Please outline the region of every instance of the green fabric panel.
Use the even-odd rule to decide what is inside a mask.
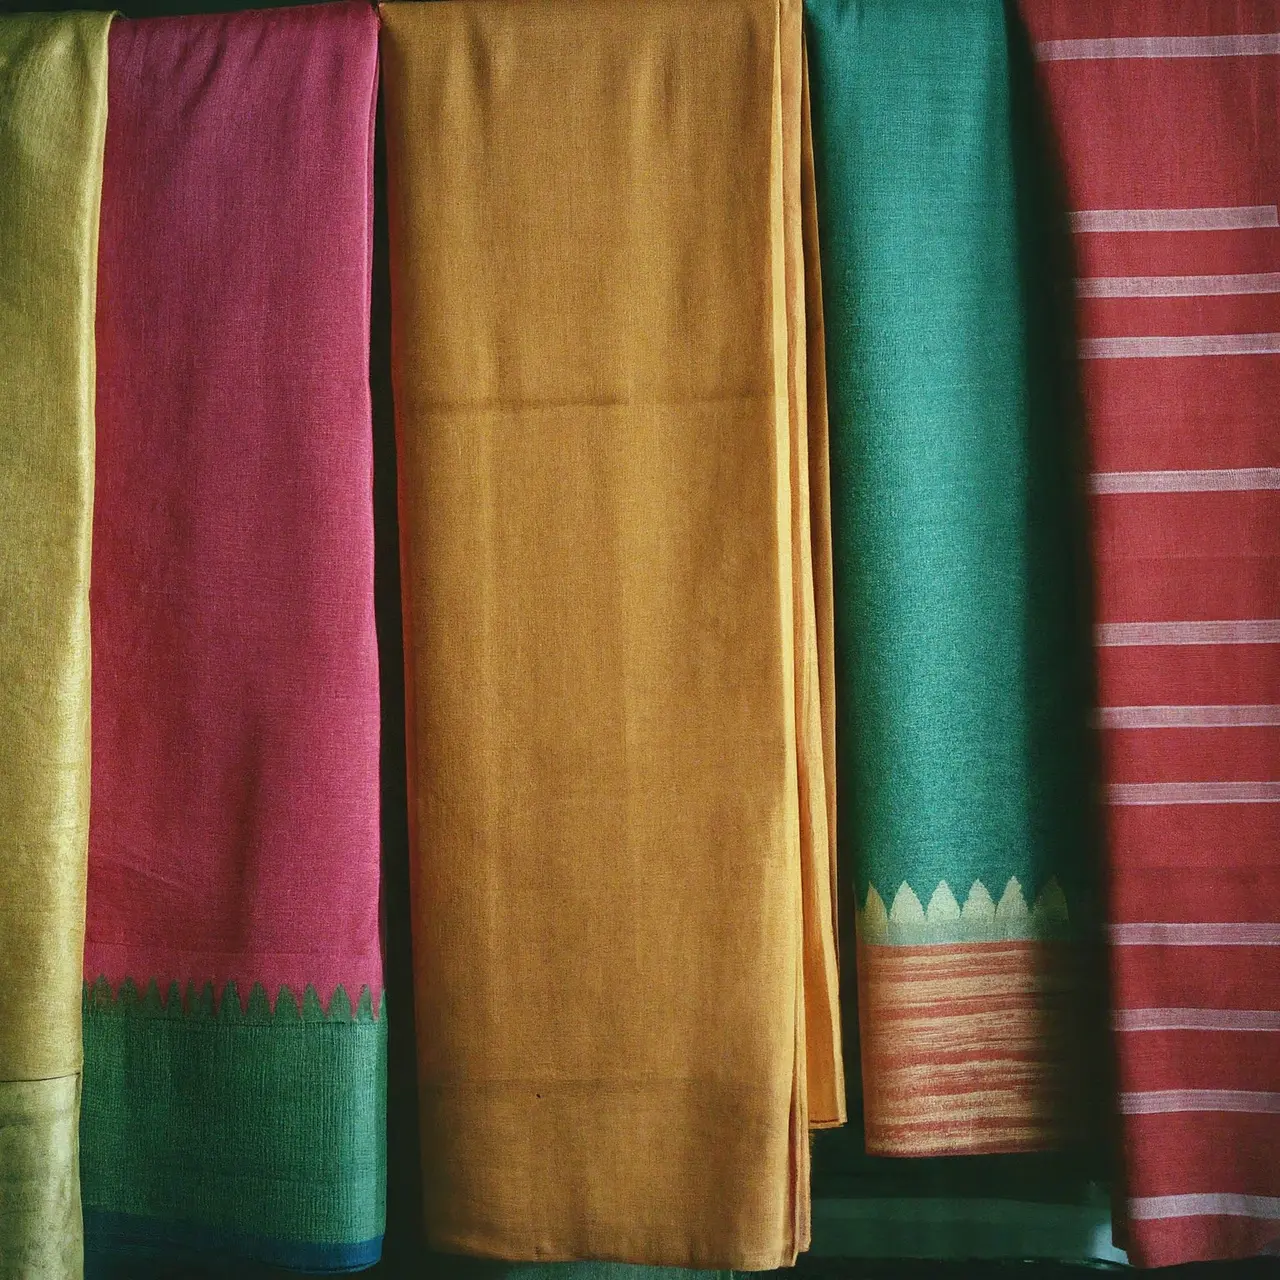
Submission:
[[[82,1269],[82,1241],[80,1191],[77,1164],[77,1129],[80,1083],[79,1074],[45,1080],[0,1082],[0,1276],[7,1280],[58,1280],[79,1275]]]
[[[516,1263],[432,1254],[429,1273],[441,1280],[732,1280],[735,1272],[724,1270],[694,1270],[668,1267],[602,1262]]]
[[[85,1064],[81,1130],[82,1189],[85,1208],[224,1229],[244,1235],[303,1242],[357,1242],[379,1237],[385,1228],[386,1016],[374,1017],[367,990],[354,1009],[340,987],[326,1014],[310,987],[299,1004],[283,990],[273,1012],[261,987],[255,987],[244,1010],[232,984],[214,1009],[212,989],[182,995],[175,986],[163,1002],[153,983],[142,997],[126,982],[115,999],[104,982],[84,992]]]
[[[1014,1198],[946,1197],[917,1197],[896,1199],[892,1197],[814,1201],[812,1254],[816,1257],[974,1259],[1022,1259],[1125,1263],[1126,1255],[1112,1244],[1110,1207],[1104,1195],[1082,1205],[1042,1203]]]
[[[814,1134],[812,1253],[825,1257],[1031,1258],[1071,1261],[1123,1261],[1123,1255],[1112,1243],[1106,1161],[1089,1149],[1055,1152],[905,1159],[868,1156],[863,1149],[859,1116],[853,1115],[849,1128]]]
[[[838,679],[838,753],[842,862],[855,870],[860,907],[873,885],[889,908],[904,881],[925,906],[944,879],[958,908],[982,882],[962,923],[945,897],[926,925],[909,913],[875,940],[894,943],[1062,935],[1064,907],[1074,915],[1085,870],[1083,863],[1085,729],[1075,631],[1076,594],[1062,429],[1040,403],[1024,318],[1028,268],[1022,252],[1005,10],[999,0],[809,0],[807,6],[830,394]],[[1025,899],[1010,895],[998,920],[993,910],[1014,877]]]

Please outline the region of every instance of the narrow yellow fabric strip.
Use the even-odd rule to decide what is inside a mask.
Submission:
[[[0,442],[0,1276],[58,1278],[79,1275],[82,1255],[77,1160],[82,958],[89,785],[89,567],[93,487],[94,318],[98,219],[107,101],[107,14],[0,17]]]

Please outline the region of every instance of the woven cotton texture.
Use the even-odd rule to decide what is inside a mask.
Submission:
[[[1026,6],[1057,143],[1065,163],[1077,260],[1081,365],[1092,447],[1101,719],[1109,791],[1111,962],[1124,1162],[1121,1225],[1131,1261],[1156,1266],[1274,1252],[1280,1245],[1280,432],[1280,10],[1272,0],[1190,0],[1174,7],[1154,0],[1029,0]]]
[[[374,622],[369,348],[372,152],[378,21],[368,6],[352,3],[220,16],[117,23],[111,37],[110,106],[102,210],[98,393],[100,441],[92,591],[94,753],[85,978],[84,1194],[90,1251],[105,1255],[133,1249],[325,1270],[355,1269],[378,1259],[385,1211],[385,1044],[379,926],[378,683]]]
[[[0,557],[0,1276],[59,1280],[78,1276],[82,1262],[76,1133],[81,1055],[78,987],[83,934],[90,761],[89,577],[94,437],[93,327],[99,205],[107,98],[107,16],[0,17]]]
[[[879,1155],[946,1155],[1032,1151],[1060,1145],[1070,1137],[1077,927],[1086,862],[1085,710],[1071,630],[1073,577],[1067,507],[1053,495],[1070,492],[1054,425],[1032,413],[1005,9],[997,0],[809,0],[815,136],[830,383],[842,856],[857,891],[859,1012],[867,1151]]]
[[[450,3],[384,6],[395,395],[399,444],[412,798],[414,935],[426,1226],[435,1247],[518,1260],[594,1259],[676,1266],[757,1269],[789,1264],[809,1240],[808,1126],[843,1116],[831,882],[830,699],[820,675],[829,647],[825,505],[810,493],[810,469],[826,464],[820,366],[808,365],[814,274],[803,263],[803,113],[799,10],[766,1],[553,0],[543,4]]]

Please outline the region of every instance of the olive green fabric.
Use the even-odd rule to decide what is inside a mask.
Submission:
[[[78,1071],[81,1057],[79,1023],[89,776],[89,566],[93,471],[94,327],[98,214],[106,111],[107,15],[0,18],[0,300],[0,1079],[45,1078]]]
[[[28,1280],[60,1280],[80,1275],[82,1251],[81,1205],[77,1160],[77,1135],[80,1077],[74,1074],[47,1080],[0,1082],[0,1277]]]
[[[81,1247],[75,1116],[81,1059],[80,1002],[89,776],[89,564],[93,474],[94,325],[98,218],[106,111],[107,15],[0,17],[0,1276],[51,1278],[79,1274]]]

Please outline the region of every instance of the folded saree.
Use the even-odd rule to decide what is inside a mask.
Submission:
[[[84,1005],[83,1182],[88,1250],[96,1257],[135,1249],[325,1271],[357,1268],[377,1260],[383,1230],[385,1054],[379,922],[378,692],[372,580],[371,429],[368,371],[372,148],[377,22],[369,7],[352,3],[243,14],[116,23],[111,38],[110,109],[102,205],[98,391],[99,439],[93,573],[93,773]]]
[[[1246,1256],[1280,1248],[1280,600],[1280,223],[1276,208],[1280,191],[1280,9],[1269,0],[1231,4],[1033,0],[1025,5],[1072,208],[1083,383],[1091,443],[1101,716],[1109,797],[1111,962],[1125,1180],[1117,1207],[1130,1260],[1150,1266]]]
[[[0,464],[0,1277],[73,1278],[80,1274],[82,1249],[77,1131],[82,1056],[79,1009],[89,785],[89,573],[94,441],[93,327],[99,205],[107,98],[107,16],[79,15],[0,18]]]
[[[1087,897],[1086,638],[1078,617],[1061,431],[1037,406],[1026,325],[1007,31],[1000,0],[808,0],[814,124],[830,385],[842,857],[857,881],[859,1010],[866,1148],[872,1155],[949,1155],[1034,1151],[1065,1142],[1071,1129],[1078,956],[1072,941]]]
[[[816,277],[805,255],[801,14],[772,0],[554,0],[540,4],[449,3],[384,5],[395,402],[399,445],[413,841],[414,955],[426,1230],[436,1248],[519,1260],[594,1259],[677,1266],[757,1269],[789,1264],[808,1240],[808,1126],[843,1119],[832,899],[829,645],[825,504],[809,485],[826,464]]]

